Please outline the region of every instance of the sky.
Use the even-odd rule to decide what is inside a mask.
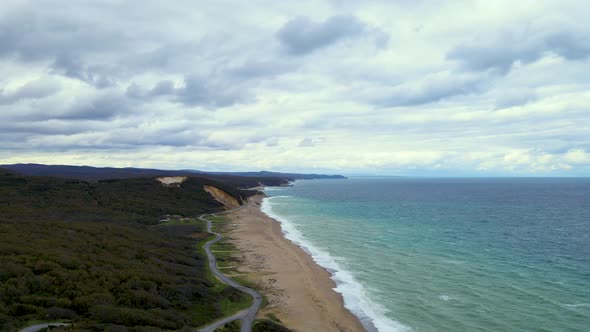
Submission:
[[[264,1],[131,1],[1,0],[0,5],[0,164],[32,163],[212,170],[263,170],[394,175],[557,176],[590,176],[590,1],[503,1],[386,0]]]

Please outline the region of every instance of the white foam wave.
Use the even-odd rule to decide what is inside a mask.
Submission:
[[[439,296],[439,300],[440,299],[444,301],[449,301],[453,299],[453,298],[447,295],[443,294]]]
[[[564,306],[569,307],[590,307],[590,303],[582,303],[578,304],[564,304]]]
[[[261,206],[261,211],[281,224],[281,228],[287,239],[299,246],[309,254],[317,264],[328,270],[337,286],[334,290],[343,295],[345,307],[358,317],[362,324],[368,331],[391,332],[409,331],[409,328],[385,316],[387,310],[377,303],[371,301],[364,286],[356,280],[351,273],[341,268],[334,258],[330,254],[315,247],[309,243],[291,221],[273,212],[272,207],[272,199],[280,196],[277,196],[264,198]]]
[[[263,188],[263,191],[280,191],[285,190],[285,187],[268,187],[268,186]]]

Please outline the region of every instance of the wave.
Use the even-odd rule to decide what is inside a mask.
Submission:
[[[455,299],[445,294],[443,294],[439,296],[439,300],[440,299],[444,301],[448,301],[453,300]]]
[[[590,303],[582,303],[578,304],[563,304],[564,306],[569,307],[590,307]]]
[[[362,324],[368,331],[393,332],[409,331],[410,329],[400,323],[390,319],[385,316],[386,309],[377,303],[371,301],[364,286],[356,280],[351,273],[341,268],[334,258],[330,254],[315,247],[309,242],[305,238],[292,222],[285,218],[273,212],[272,207],[272,200],[276,198],[282,198],[290,196],[274,196],[272,197],[265,197],[262,202],[261,211],[270,217],[278,221],[286,238],[300,247],[311,256],[316,263],[330,272],[331,278],[337,286],[334,290],[343,296],[345,307],[358,317]]]
[[[263,191],[267,192],[268,191],[281,191],[285,190],[285,187],[271,187],[267,186],[265,187],[264,187]]]

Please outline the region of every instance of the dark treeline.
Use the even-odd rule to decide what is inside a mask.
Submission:
[[[189,178],[179,186],[164,186],[154,178],[119,179],[90,182],[44,177],[32,177],[22,176],[10,171],[0,169],[0,220],[25,220],[29,221],[42,220],[62,221],[66,220],[87,221],[136,222],[147,224],[155,224],[161,215],[174,214],[190,216],[221,210],[223,206],[202,189],[204,184],[212,185],[224,190],[241,202],[244,197],[254,193],[251,191],[239,190],[232,186],[205,178]]]
[[[100,180],[113,179],[143,178],[161,176],[185,176],[205,178],[211,180],[225,183],[237,187],[244,188],[257,187],[260,183],[270,186],[278,186],[287,182],[302,179],[340,179],[345,177],[338,175],[306,174],[287,173],[269,172],[265,171],[257,172],[207,172],[192,170],[168,170],[133,168],[124,168],[102,167],[59,165],[27,164],[13,164],[9,165],[0,165],[0,168],[11,170],[23,175],[34,176],[47,176],[95,182]]]
[[[223,207],[202,189],[204,184],[217,186],[240,201],[254,192],[236,189],[237,179],[224,183],[208,178],[190,178],[179,186],[165,186],[153,178],[118,179],[93,182],[45,177],[27,177],[5,170],[0,171],[0,331],[14,331],[33,320],[69,320],[75,322],[75,330],[90,331],[116,330],[121,331],[176,330],[197,327],[223,316],[229,307],[235,307],[246,301],[243,294],[231,288],[218,285],[208,275],[205,257],[198,249],[208,235],[200,224],[155,225],[161,215],[178,215],[193,217],[203,213],[220,211]]]

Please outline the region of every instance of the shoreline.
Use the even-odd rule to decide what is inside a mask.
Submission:
[[[280,222],[270,217],[260,210],[263,195],[257,195],[250,198],[250,204],[242,209],[228,214],[231,222],[225,233],[230,242],[238,248],[239,252],[235,257],[241,262],[237,270],[241,277],[257,285],[259,290],[268,300],[266,307],[259,312],[258,318],[276,318],[287,327],[296,331],[366,331],[358,318],[344,306],[344,300],[341,294],[335,291],[336,284],[331,278],[330,272],[315,262],[309,253],[285,237]]]

